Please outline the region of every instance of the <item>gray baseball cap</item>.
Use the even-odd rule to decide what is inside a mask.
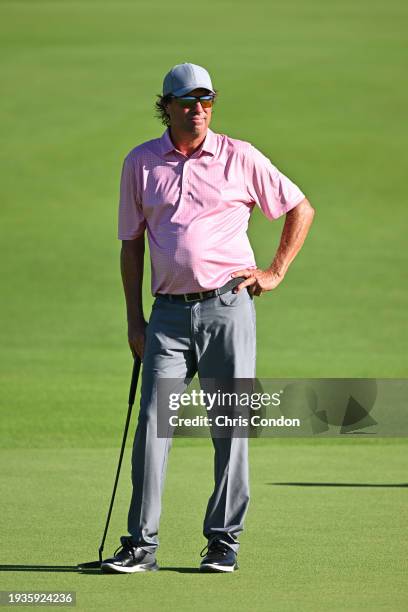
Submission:
[[[204,88],[215,94],[209,73],[203,67],[189,63],[184,63],[174,66],[166,75],[163,82],[163,95],[172,94],[176,96],[182,96],[195,89]]]

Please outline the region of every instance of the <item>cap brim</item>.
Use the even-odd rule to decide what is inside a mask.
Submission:
[[[211,89],[209,89],[207,85],[194,84],[194,86],[190,86],[182,88],[179,89],[171,93],[175,96],[182,96],[194,90],[195,89],[204,89],[214,94],[216,92]]]

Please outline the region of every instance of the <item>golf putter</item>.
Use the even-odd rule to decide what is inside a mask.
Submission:
[[[128,410],[118,464],[112,495],[108,512],[104,531],[99,550],[99,560],[78,564],[78,570],[92,568],[97,568],[101,567],[102,561],[102,555],[108,530],[119,478],[122,461],[125,448],[128,430],[137,387],[141,364],[140,357],[137,355],[134,360],[131,382],[129,393]]]

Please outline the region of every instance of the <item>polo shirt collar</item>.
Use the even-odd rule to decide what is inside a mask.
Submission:
[[[213,156],[216,154],[217,145],[217,141],[216,134],[212,130],[208,129],[206,136],[203,143],[196,153],[194,153],[194,157],[199,156],[203,152],[207,153]],[[177,151],[170,137],[169,128],[164,133],[161,138],[161,147],[163,155],[173,152]]]

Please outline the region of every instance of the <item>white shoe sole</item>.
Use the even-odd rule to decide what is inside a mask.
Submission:
[[[131,567],[125,567],[117,565],[113,563],[102,563],[101,567],[102,571],[109,573],[138,573],[152,571],[158,571],[159,567],[156,563],[152,564],[144,564],[138,565]]]
[[[206,564],[204,565],[200,565],[200,571],[207,572],[232,572],[238,569],[238,565],[236,564],[233,566],[222,566],[215,564]]]

